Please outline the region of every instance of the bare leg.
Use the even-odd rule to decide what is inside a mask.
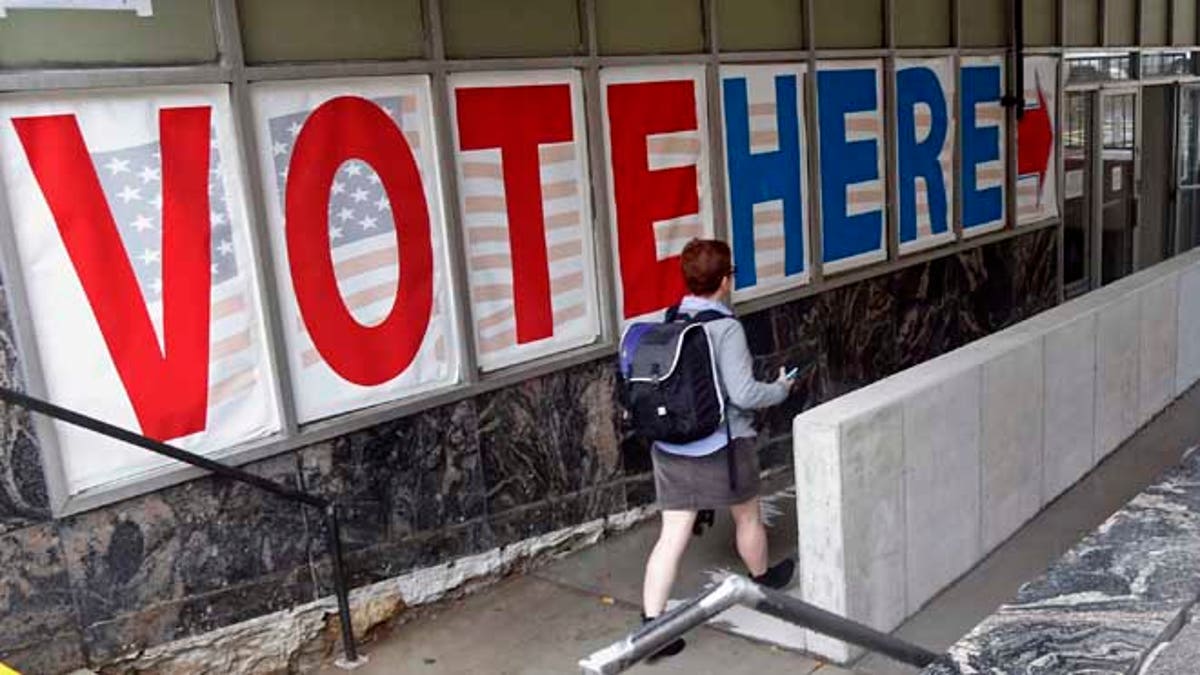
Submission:
[[[665,607],[678,570],[678,566],[690,538],[693,524],[697,515],[695,511],[663,510],[662,515],[662,526],[659,538],[647,561],[643,592],[643,604],[644,614],[648,617],[656,617],[662,613]]]
[[[765,528],[761,519],[760,500],[755,497],[731,507],[731,512],[736,526],[736,542],[738,553],[752,576],[761,576],[768,570],[768,549]]]

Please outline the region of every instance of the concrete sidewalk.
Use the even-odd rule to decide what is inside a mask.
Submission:
[[[365,675],[400,673],[470,673],[529,674],[578,672],[577,660],[615,641],[637,626],[643,565],[659,530],[655,519],[526,575],[510,578],[474,596],[438,606],[363,647],[371,663],[356,672]],[[896,631],[899,636],[940,653],[1016,593],[1021,584],[1043,572],[1059,556],[1180,459],[1186,449],[1200,442],[1200,389],[1194,387],[963,578],[946,590]],[[687,636],[688,648],[678,656],[628,671],[647,673],[758,673],[907,675],[918,671],[878,656],[867,656],[848,671],[778,645],[793,644],[797,628],[737,607]],[[697,594],[727,571],[744,572],[734,550],[729,513],[719,513],[716,525],[691,543],[672,597],[683,599]],[[785,488],[787,476],[778,477],[774,496],[764,500],[773,560],[796,552],[795,500]],[[756,641],[737,634],[754,634]],[[344,671],[328,668],[327,675]]]

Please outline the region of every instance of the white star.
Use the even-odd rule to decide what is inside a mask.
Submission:
[[[343,194],[345,191],[345,186],[342,182],[335,181],[332,186],[331,190],[332,194]]]
[[[284,143],[280,142],[273,142],[273,154],[278,157],[287,153],[288,146]]]
[[[359,176],[362,171],[362,166],[356,163],[352,163],[347,166],[345,170],[349,176]]]
[[[213,263],[210,268],[212,276],[216,276],[218,273],[218,269],[219,267],[217,263]]]
[[[335,226],[330,228],[329,232],[331,240],[336,240],[342,238],[342,228]]]
[[[161,254],[159,250],[146,248],[138,258],[142,261],[143,265],[148,266],[156,262],[159,262],[161,258]]]
[[[139,214],[133,223],[130,225],[140,233],[154,228],[153,221],[149,218],[143,215]]]
[[[341,221],[346,222],[353,219],[355,216],[355,212],[348,208],[342,208],[338,215]]]
[[[301,131],[302,127],[298,122],[293,122],[290,126],[288,130],[293,137],[297,137]]]
[[[150,288],[153,292],[157,294],[161,294],[163,289],[163,283],[161,277],[155,279],[149,284]]]
[[[376,173],[372,172],[368,177],[368,180],[373,184],[377,185],[381,184],[381,179]]]
[[[153,181],[160,180],[160,170],[147,166],[138,174],[144,185]]]
[[[359,188],[350,196],[357,202],[363,202],[367,200],[369,194],[366,190]]]
[[[377,225],[377,219],[371,216],[366,216],[360,221],[360,225],[364,231],[366,230],[375,229]]]
[[[385,211],[390,209],[390,204],[388,199],[385,195],[375,202],[375,205],[378,211]]]
[[[130,185],[126,185],[118,195],[126,204],[136,200],[140,201],[142,198],[139,188],[134,188]]]
[[[127,160],[121,160],[114,157],[104,166],[115,176],[121,173],[130,172],[129,166],[130,162]]]
[[[223,225],[226,221],[225,217],[223,213],[214,212],[209,215],[212,225]]]
[[[232,244],[229,240],[222,240],[218,246],[218,252],[223,256],[227,256],[231,254],[234,250]]]

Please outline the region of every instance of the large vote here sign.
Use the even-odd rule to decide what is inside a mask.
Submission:
[[[657,316],[684,293],[678,258],[687,241],[714,233],[714,203],[723,203],[736,265],[735,298],[757,298],[805,285],[818,261],[827,276],[887,259],[890,218],[903,255],[1005,226],[1006,117],[1002,107],[1002,57],[899,59],[893,74],[877,59],[721,66],[713,88],[702,65],[602,68],[599,124],[588,125],[581,72],[569,69],[451,75],[446,119],[434,119],[432,81],[425,75],[255,83],[250,88],[252,123],[238,145],[225,84],[0,96],[0,170],[45,383],[54,402],[209,456],[280,433],[284,382],[299,424],[461,386],[468,344],[481,371],[496,371],[598,342],[606,313],[623,322]],[[1029,59],[1025,116],[1019,129],[1017,200],[1021,223],[1055,216],[1056,60]],[[56,429],[69,491],[75,493],[160,470],[162,462],[144,453],[62,425]],[[242,153],[256,154],[263,203],[250,208]],[[612,261],[614,308],[600,306],[600,265]],[[607,181],[607,209],[596,209],[597,181]],[[885,116],[885,93],[895,95],[895,118]],[[710,147],[712,124],[720,124],[721,149]],[[268,345],[268,320],[278,327],[279,344]],[[278,299],[266,317],[265,287]],[[711,178],[712,166],[723,166],[721,184]],[[603,139],[588,139],[588,128],[602,128]]]

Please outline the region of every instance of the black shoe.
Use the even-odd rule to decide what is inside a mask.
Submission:
[[[646,664],[652,664],[662,658],[673,656],[682,652],[686,645],[686,641],[682,638],[679,638],[669,643],[659,650],[645,659]],[[649,623],[658,617],[648,617],[643,614],[641,618],[643,624]]]
[[[792,581],[795,571],[795,562],[790,558],[786,558],[775,565],[768,568],[768,570],[761,575],[751,577],[754,582],[772,589],[781,589],[787,587]]]

